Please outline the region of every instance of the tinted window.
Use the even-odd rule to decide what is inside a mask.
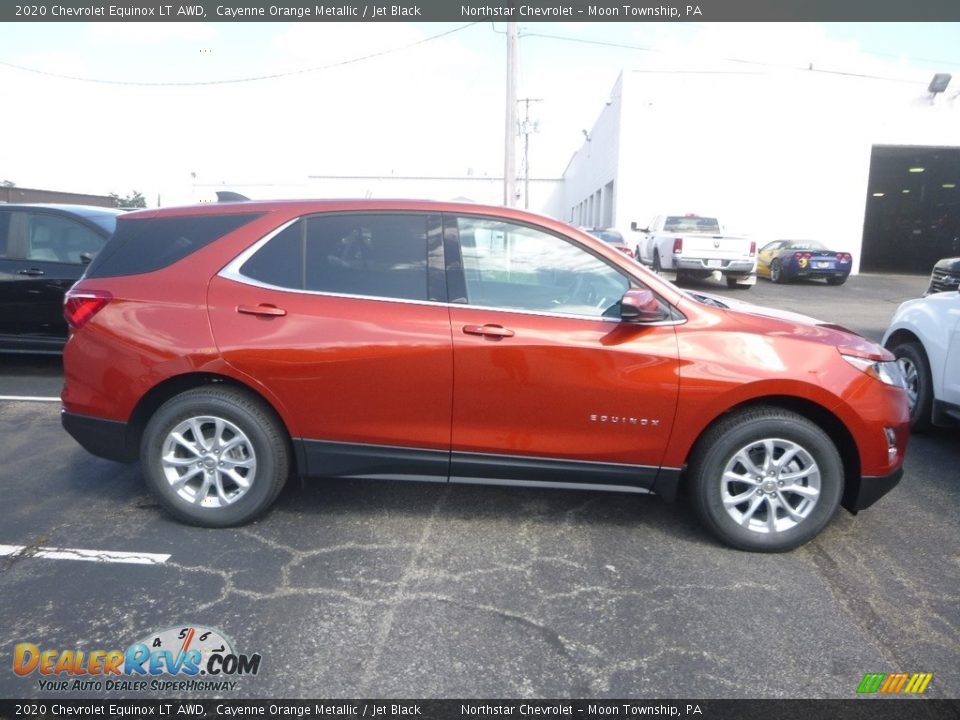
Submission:
[[[242,275],[272,286],[293,289],[303,289],[303,234],[305,226],[305,221],[298,221],[275,236],[246,261],[240,269]]]
[[[468,303],[482,306],[599,317],[616,315],[621,297],[631,285],[628,277],[581,247],[561,238],[533,228],[489,219],[462,217],[457,220],[461,245]]]
[[[240,268],[240,274],[265,283],[285,288],[354,295],[417,300],[428,300],[427,279],[427,220],[425,215],[405,214],[318,215],[298,222],[273,238]]]
[[[130,275],[155,271],[182,259],[226,234],[256,219],[260,214],[249,213],[243,214],[164,217],[143,219],[119,216],[116,231],[88,268],[86,277],[91,278]]]

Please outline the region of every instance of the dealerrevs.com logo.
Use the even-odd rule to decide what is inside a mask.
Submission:
[[[44,691],[93,691],[98,692],[121,691],[166,691],[173,692],[196,691],[234,691],[239,684],[235,677],[258,674],[262,655],[237,653],[231,640],[217,630],[200,626],[179,626],[153,633],[123,650],[73,650],[43,649],[35,643],[19,643],[14,647],[13,669],[15,674],[22,677],[38,676],[36,689]]]
[[[902,672],[898,673],[866,673],[857,688],[857,694],[883,694],[892,695],[923,694],[933,678],[933,673],[911,673]]]

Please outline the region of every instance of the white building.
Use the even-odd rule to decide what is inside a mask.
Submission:
[[[748,234],[761,244],[777,238],[820,239],[832,248],[853,252],[856,269],[891,269],[928,271],[934,259],[960,251],[960,77],[941,94],[928,91],[931,80],[890,80],[860,75],[720,62],[707,67],[624,71],[614,86],[608,102],[564,173],[564,218],[574,224],[626,228],[634,221],[642,228],[654,214],[670,212],[718,215],[728,232]]]

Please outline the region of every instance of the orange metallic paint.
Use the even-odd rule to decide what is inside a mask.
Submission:
[[[79,281],[78,290],[108,289],[114,299],[69,339],[65,352],[64,408],[73,413],[126,422],[140,398],[164,380],[195,371],[225,375],[254,388],[273,405],[295,437],[415,447],[683,467],[697,438],[717,418],[736,405],[771,398],[799,398],[836,415],[854,437],[864,475],[885,475],[902,462],[908,419],[905,393],[874,380],[842,360],[836,346],[848,346],[852,352],[885,357],[875,344],[839,330],[781,319],[748,309],[717,309],[697,302],[604,243],[561,222],[516,210],[455,203],[366,200],[244,203],[243,212],[264,212],[262,217],[167,268],[138,276]],[[397,302],[267,290],[216,277],[226,264],[266,233],[301,215],[323,212],[400,210],[490,216],[532,224],[572,238],[610,261],[680,311],[683,321],[657,326],[485,310],[454,304]],[[592,415],[658,419],[657,427],[593,422]],[[462,326],[490,324],[511,330],[513,337],[465,334]],[[286,315],[267,317],[236,312],[239,305],[254,307],[266,303],[286,310]],[[883,427],[896,429],[899,452],[893,467],[888,463]],[[178,210],[184,213],[211,214],[238,212],[230,203]],[[148,210],[136,214],[145,218],[163,212]]]

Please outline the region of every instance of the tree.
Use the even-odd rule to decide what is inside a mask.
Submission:
[[[134,190],[129,196],[122,197],[115,193],[109,195],[114,201],[117,207],[122,209],[143,208],[147,207],[145,197],[138,191]]]

